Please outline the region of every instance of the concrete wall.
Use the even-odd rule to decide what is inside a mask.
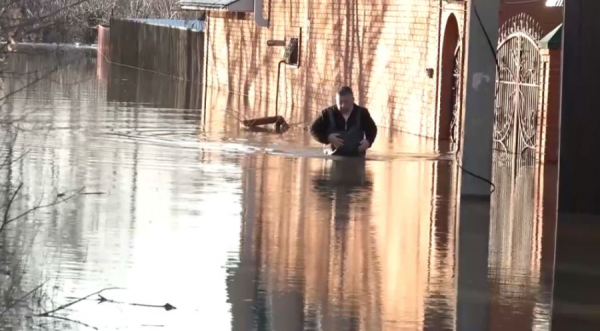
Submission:
[[[279,90],[279,114],[285,116],[288,122],[308,124],[321,109],[333,103],[337,86],[352,85],[359,103],[369,108],[378,125],[419,135],[434,137],[436,129],[438,96],[440,31],[453,8],[463,36],[465,1],[417,0],[348,1],[334,0],[293,0],[288,1],[266,1],[263,15],[270,19],[270,28],[262,28],[255,25],[252,14],[213,12],[208,13],[206,52],[207,59],[206,72],[207,97],[216,90],[225,89],[233,95],[227,107],[233,108],[248,117],[274,114],[277,85],[277,65],[284,52],[284,47],[267,47],[267,40],[301,37],[300,66],[282,68]],[[433,68],[433,77],[428,76],[426,68]]]

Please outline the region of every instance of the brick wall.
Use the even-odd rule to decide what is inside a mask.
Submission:
[[[464,1],[416,0],[344,1],[340,0],[265,0],[264,16],[270,19],[270,28],[262,28],[255,25],[252,14],[209,12],[206,48],[206,63],[207,107],[225,107],[246,117],[274,115],[277,86],[277,68],[284,51],[284,47],[267,47],[267,40],[301,37],[300,67],[282,67],[279,83],[279,113],[292,123],[308,124],[321,109],[333,103],[337,86],[352,85],[358,102],[368,108],[378,125],[419,135],[434,137],[437,117],[439,54],[440,26],[448,16],[445,9],[455,9],[458,21],[462,29]],[[220,99],[220,106],[215,105],[217,89],[225,89],[232,94],[225,106]],[[434,77],[428,77],[426,68],[434,68]],[[209,114],[223,109],[213,109]]]
[[[562,58],[561,49],[541,49],[542,64],[541,77],[542,78],[541,99],[538,115],[538,135],[539,157],[542,162],[553,163],[558,162],[559,134],[560,108],[561,86],[561,74]]]

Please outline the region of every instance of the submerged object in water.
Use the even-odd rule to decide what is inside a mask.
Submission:
[[[246,127],[251,129],[261,125],[265,125],[274,124],[276,132],[281,133],[285,132],[289,129],[289,125],[282,116],[273,116],[269,117],[265,117],[253,119],[245,120],[241,123]]]

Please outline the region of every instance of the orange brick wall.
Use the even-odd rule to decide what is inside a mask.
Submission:
[[[542,90],[541,103],[538,115],[538,132],[539,136],[538,138],[540,159],[542,162],[553,163],[558,162],[559,137],[560,105],[561,89],[561,74],[562,58],[561,49],[541,49],[542,61]]]
[[[440,21],[443,27],[449,9],[454,9],[462,32],[464,1],[418,0],[357,0],[353,1],[327,0],[265,0],[264,16],[270,19],[270,28],[256,27],[252,14],[226,14],[222,12],[210,12],[207,16],[206,69],[207,107],[228,108],[246,117],[274,115],[277,80],[277,65],[284,52],[284,47],[267,47],[267,40],[301,36],[300,67],[282,67],[279,91],[279,114],[294,124],[308,124],[321,109],[333,103],[337,86],[352,85],[359,103],[369,108],[378,125],[419,135],[434,137],[435,130],[438,89]],[[221,99],[216,107],[217,89],[229,91],[232,95],[224,106]],[[426,68],[434,68],[434,77],[428,77]]]

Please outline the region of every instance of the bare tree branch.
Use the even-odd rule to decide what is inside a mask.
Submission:
[[[42,315],[37,317],[51,318],[63,320],[71,322],[85,326],[93,329],[98,330],[98,328],[80,321],[71,319],[65,317],[53,315]]]
[[[26,19],[22,19],[27,21],[28,22],[18,24],[16,25],[5,27],[5,29],[12,29],[19,28],[24,26],[31,25],[55,16],[69,9],[82,4],[89,1],[90,0],[81,0],[79,1],[74,3],[60,8],[46,15],[38,17],[34,17]]]
[[[0,313],[0,317],[2,317],[5,313],[13,308],[26,298],[37,291],[43,286],[44,286],[46,282],[44,282],[18,299],[6,308]]]
[[[18,130],[15,134],[14,138],[12,140],[11,145],[8,149],[10,150],[11,149],[15,146],[19,131]],[[2,144],[3,146],[9,134],[8,129],[2,141]],[[4,166],[8,161],[8,160],[6,157],[3,163],[0,167],[1,170]],[[4,157],[5,153],[3,153],[1,157]]]
[[[124,288],[114,287],[109,287],[111,288],[106,288],[83,297],[71,302],[61,306],[51,311],[40,314],[35,315],[35,316],[42,317],[48,316],[52,314],[61,310],[63,310],[75,304],[85,300],[93,296],[101,293],[108,290],[122,289]]]
[[[19,215],[4,222],[0,231],[7,225],[31,213],[40,209],[51,207],[67,201],[70,200],[80,194],[85,188],[84,186],[83,188],[82,188],[71,195],[65,198],[59,194],[57,198],[54,202],[44,205],[39,205],[26,211]]]
[[[15,159],[10,161],[6,158],[2,164],[0,165],[0,169],[1,169],[5,166],[10,162],[13,163],[18,161],[23,158],[32,151],[30,149],[28,150]]]
[[[15,198],[23,186],[23,183],[21,182],[18,187],[14,192],[7,205],[5,208],[5,211],[2,224],[0,227],[0,232],[2,232],[7,224],[9,223],[9,214],[12,204],[13,203]]]
[[[163,308],[167,311],[173,310],[177,308],[172,305],[168,303],[167,303],[163,305],[152,305],[148,304],[132,303],[122,302],[109,299],[106,298],[99,294],[98,295],[99,297],[98,302],[100,303],[107,302],[111,303],[124,304],[134,306],[146,307],[153,308]]]
[[[11,0],[9,3],[5,4],[0,13],[0,16],[4,16],[4,15],[9,8],[11,8],[11,6],[21,0]]]
[[[33,82],[29,83],[24,86],[1,97],[0,96],[0,101],[2,101],[24,90],[42,80],[48,77],[58,70],[61,66],[56,66],[56,67],[40,77],[36,78]]]

